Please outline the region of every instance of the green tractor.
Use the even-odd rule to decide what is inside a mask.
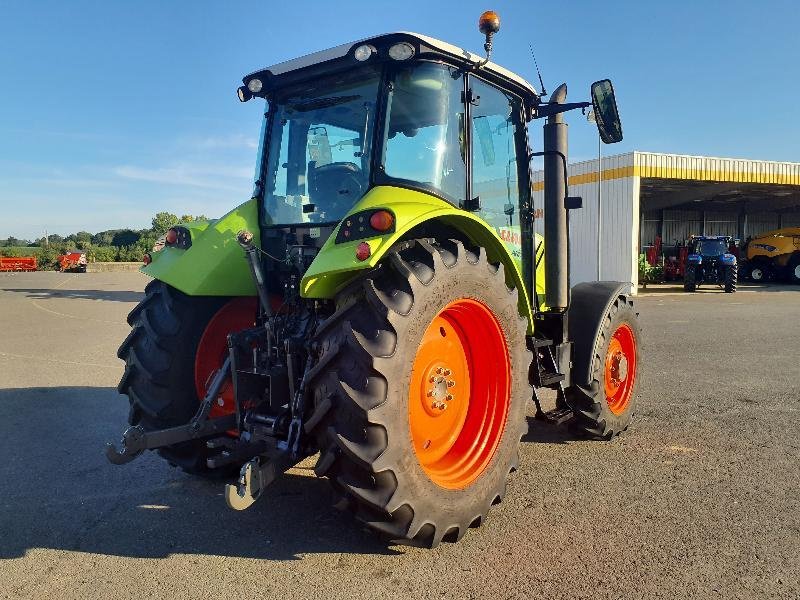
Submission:
[[[526,408],[533,401],[540,419],[606,440],[628,428],[636,401],[640,329],[627,284],[614,281],[568,285],[568,213],[582,203],[567,194],[567,129],[562,113],[592,106],[602,140],[610,144],[623,138],[611,81],[593,83],[590,102],[567,103],[564,84],[545,102],[529,82],[489,61],[499,18],[489,11],[479,21],[486,53],[480,56],[413,32],[387,34],[291,60],[247,75],[238,91],[240,101],[266,100],[253,198],[216,221],[178,225],[166,234],[162,248],[145,257],[146,297],[127,317],[132,329],[117,353],[127,366],[118,388],[130,401],[129,425],[119,448],[107,445],[108,460],[122,465],[149,448],[187,472],[207,477],[239,477],[224,489],[230,507],[248,508],[277,476],[308,457],[318,455],[314,471],[331,482],[339,507],[350,511],[369,528],[397,542],[430,547],[462,538],[505,494],[507,475],[517,467],[520,438],[527,431]],[[544,241],[534,233],[530,157],[544,156]],[[545,118],[543,151],[530,151],[527,124]],[[556,390],[557,407],[545,413],[538,398],[541,388]]]

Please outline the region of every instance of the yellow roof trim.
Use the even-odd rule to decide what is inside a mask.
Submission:
[[[800,185],[800,173],[750,172],[739,172],[727,170],[691,169],[646,165],[642,166],[628,166],[604,170],[602,174],[603,181],[631,177],[727,182],[756,183],[782,185]],[[598,172],[594,171],[589,173],[573,175],[568,178],[569,185],[577,185],[598,182]],[[543,181],[534,181],[532,185],[533,191],[541,191],[544,187]]]

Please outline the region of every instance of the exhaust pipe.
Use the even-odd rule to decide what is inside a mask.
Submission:
[[[567,210],[565,206],[566,186],[564,163],[561,156],[554,154],[546,154],[543,158],[544,166],[544,219],[546,303],[550,310],[564,311],[569,306],[569,278]],[[544,152],[560,152],[566,161],[568,154],[568,126],[564,122],[562,112],[548,117],[544,128]],[[561,84],[550,96],[550,104],[562,104],[566,102],[567,92],[567,84]]]

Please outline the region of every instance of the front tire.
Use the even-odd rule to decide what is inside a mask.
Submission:
[[[482,247],[473,252],[456,240],[438,243],[423,240],[408,242],[390,252],[379,266],[337,297],[337,311],[317,330],[315,343],[321,354],[311,378],[316,409],[305,426],[316,437],[321,453],[314,472],[328,478],[346,506],[371,529],[397,542],[428,547],[460,539],[469,527],[481,524],[491,506],[503,499],[508,473],[517,466],[519,441],[526,427],[526,404],[532,393],[526,376],[532,359],[525,343],[527,320],[519,315],[517,290],[507,288],[503,266],[490,264]]]
[[[769,276],[769,270],[766,264],[760,261],[758,262],[752,262],[748,264],[747,273],[749,279],[756,283],[764,282]]]
[[[593,438],[610,439],[628,428],[635,410],[637,397],[640,325],[632,301],[624,296],[619,296],[604,316],[595,345],[595,352],[592,362],[589,387],[571,386],[565,390],[569,406],[573,408],[574,418],[571,424],[572,429]]]

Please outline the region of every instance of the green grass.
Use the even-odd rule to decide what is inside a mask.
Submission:
[[[34,256],[38,257],[41,254],[42,248],[38,247],[28,247],[10,246],[8,247],[0,247],[0,256],[9,257],[25,257]]]

